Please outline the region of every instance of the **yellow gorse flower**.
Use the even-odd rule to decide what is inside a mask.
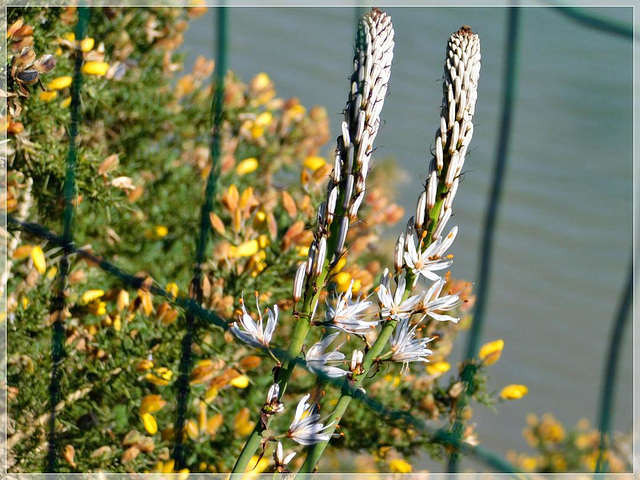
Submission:
[[[49,90],[61,90],[69,87],[72,83],[72,76],[61,76],[49,82],[48,87]]]
[[[263,136],[264,132],[264,127],[255,124],[251,126],[250,131],[251,135],[253,139],[258,139]]]
[[[205,393],[203,399],[207,404],[211,402],[217,397],[218,393],[218,389],[214,386],[211,386]]]
[[[269,75],[263,72],[262,72],[257,74],[254,78],[252,82],[252,86],[257,90],[262,90],[270,86],[271,81]]]
[[[105,294],[104,290],[100,289],[93,289],[85,292],[82,296],[81,300],[83,304],[87,304],[96,300],[100,298]]]
[[[55,99],[58,95],[57,91],[44,91],[39,93],[39,98],[45,102],[49,102]]]
[[[270,459],[265,456],[261,458],[256,455],[253,455],[248,465],[242,480],[248,480],[256,478],[269,467],[270,463]]]
[[[252,158],[247,158],[243,160],[237,165],[236,170],[237,175],[243,175],[248,174],[253,172],[258,169],[259,164],[256,158],[250,157]]]
[[[240,376],[234,378],[228,383],[231,385],[237,388],[241,388],[242,389],[246,388],[249,384],[249,379],[248,377],[244,375],[240,375]]]
[[[156,237],[161,238],[165,237],[169,232],[168,227],[167,227],[163,225],[159,225],[154,227],[154,232],[156,236]]]
[[[394,473],[408,473],[412,472],[412,467],[409,463],[404,460],[400,459],[394,459],[389,462],[390,471]]]
[[[91,313],[98,316],[105,315],[106,313],[106,303],[102,301],[93,301],[89,303],[88,302],[87,308]]]
[[[351,274],[347,272],[341,272],[336,274],[333,280],[336,284],[338,292],[346,292],[351,282],[352,278]]]
[[[105,62],[95,61],[91,61],[85,63],[82,67],[82,72],[87,75],[104,76],[107,72],[109,68],[109,64]]]
[[[160,395],[155,394],[151,395],[144,396],[141,402],[140,409],[140,414],[141,416],[148,413],[154,413],[162,409],[166,403]]]
[[[245,257],[252,256],[257,253],[259,249],[259,245],[258,240],[254,239],[243,243],[236,247],[231,247],[230,252],[231,256],[236,257]]]
[[[336,274],[340,272],[344,267],[346,264],[346,257],[342,256],[336,263],[331,272],[331,274]],[[307,253],[308,255],[308,251],[307,249]]]
[[[46,271],[46,262],[43,250],[40,246],[35,246],[31,250],[30,254],[34,265],[39,274],[44,274]]]
[[[149,434],[153,435],[157,433],[158,427],[156,419],[149,413],[146,413],[141,415],[141,416],[145,429]]]
[[[177,298],[179,292],[179,288],[177,284],[173,282],[166,284],[166,290],[174,299]]]
[[[313,171],[315,171],[321,168],[325,165],[326,165],[326,161],[323,157],[317,156],[308,156],[304,161],[303,163],[304,167],[305,167]]]
[[[479,357],[485,365],[491,365],[497,362],[501,355],[502,351],[504,347],[504,342],[501,338],[492,342],[487,343],[482,346],[479,353]]]
[[[244,437],[250,434],[254,427],[255,423],[250,421],[250,411],[247,407],[243,407],[236,416],[234,420],[234,430],[236,434],[240,437]]]
[[[165,367],[158,367],[152,372],[150,372],[145,375],[145,379],[151,383],[160,386],[164,386],[168,385],[172,377],[172,371]]]
[[[266,126],[272,125],[271,124],[273,120],[273,116],[271,112],[265,111],[258,115],[255,120],[254,124],[259,127],[268,127]]]
[[[515,400],[523,398],[528,393],[528,389],[525,385],[515,384],[510,385],[506,386],[502,389],[500,393],[500,397],[505,400]]]
[[[449,363],[444,361],[439,362],[429,363],[426,366],[427,374],[434,376],[438,376],[443,374],[449,371],[451,367]]]
[[[190,439],[194,440],[198,438],[199,432],[197,423],[194,420],[190,419],[185,423],[185,428],[187,435]]]
[[[96,41],[92,38],[84,38],[80,43],[81,50],[86,53],[92,50]]]

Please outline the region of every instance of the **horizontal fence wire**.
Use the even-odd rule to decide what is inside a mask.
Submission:
[[[551,8],[556,12],[586,27],[595,29],[613,35],[620,36],[637,40],[638,36],[634,34],[634,25],[626,22],[598,15],[587,10],[581,7],[573,7],[558,5]],[[633,7],[627,7],[630,9]]]
[[[632,257],[628,268],[628,272],[624,287],[613,323],[606,365],[603,374],[599,419],[599,429],[600,433],[596,473],[605,473],[607,469],[605,454],[612,442],[612,430],[611,426],[613,422],[615,390],[617,375],[620,365],[619,358],[622,348],[622,342],[624,338],[624,331],[630,317],[633,298],[633,286],[634,270]]]
[[[146,286],[145,278],[128,273],[114,264],[86,249],[74,247],[70,251],[88,262],[97,266],[129,287],[137,289],[148,288],[149,292],[155,295],[160,295],[172,303],[184,309],[191,309],[203,320],[224,330],[229,328],[227,321],[214,311],[205,309],[195,302],[187,298],[181,297],[174,298],[173,294],[157,285]],[[64,239],[37,223],[19,221],[11,215],[7,215],[7,224],[16,228],[23,232],[48,241],[61,248],[64,244]]]
[[[49,420],[47,467],[48,473],[57,471],[58,449],[56,426],[56,408],[60,400],[61,366],[64,356],[64,345],[67,278],[69,271],[69,259],[73,246],[74,201],[76,194],[76,178],[77,151],[76,140],[80,118],[80,93],[82,81],[82,72],[83,54],[78,45],[74,52],[74,73],[72,82],[71,93],[70,123],[68,132],[69,144],[63,188],[64,207],[62,221],[63,225],[62,246],[63,251],[54,294],[50,306],[52,323],[51,360],[52,364],[49,388],[50,415]],[[89,14],[89,10],[81,7],[78,11],[78,19],[75,30],[75,35],[78,40],[85,38]]]
[[[386,418],[411,426],[425,435],[434,443],[459,449],[466,454],[491,467],[501,472],[508,473],[519,473],[519,469],[496,453],[482,447],[474,446],[463,442],[458,438],[454,438],[446,429],[437,429],[430,427],[422,420],[416,418],[406,411],[389,409],[377,400],[358,391],[354,393],[354,399],[372,411],[380,414]],[[151,293],[165,297],[168,301],[182,308],[190,306],[196,315],[208,324],[217,326],[226,331],[229,327],[229,322],[213,311],[201,307],[191,300],[181,297],[174,298],[169,292],[155,285],[151,285],[148,289]],[[132,288],[139,288],[143,286],[144,279],[130,274],[90,251],[73,247],[73,253],[93,264]],[[37,223],[23,222],[8,214],[8,224],[28,234],[44,239],[57,246],[62,246],[62,238],[49,231]],[[290,359],[311,374],[319,377],[326,382],[340,388],[344,387],[344,381],[311,370],[302,358]],[[286,350],[274,348],[272,352],[283,363],[288,357]]]
[[[205,253],[211,228],[209,217],[213,207],[220,167],[221,145],[221,133],[224,116],[223,105],[227,64],[228,9],[224,7],[217,7],[217,21],[214,27],[217,31],[217,49],[215,57],[217,64],[212,88],[211,123],[211,135],[210,144],[211,166],[206,185],[205,198],[201,211],[199,235],[197,239],[196,256],[193,275],[189,292],[190,299],[196,304],[201,305],[203,296],[202,285],[202,266],[205,260]],[[177,414],[174,456],[177,471],[185,467],[185,451],[183,430],[185,425],[190,391],[189,377],[193,363],[192,344],[196,335],[196,313],[192,308],[187,308],[185,317],[186,331],[182,340],[182,347],[177,387],[178,391]]]

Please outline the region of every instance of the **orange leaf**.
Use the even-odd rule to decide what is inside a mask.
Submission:
[[[282,190],[282,196],[283,206],[289,215],[292,219],[296,217],[297,213],[297,208],[294,200],[290,194],[286,190]]]

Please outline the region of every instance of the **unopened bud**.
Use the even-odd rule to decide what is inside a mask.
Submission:
[[[308,258],[306,264],[306,275],[310,275],[312,272],[313,267],[316,255],[317,248],[316,243],[317,242],[313,241],[309,249]]]
[[[428,209],[431,210],[435,205],[436,201],[436,197],[438,185],[438,179],[435,170],[430,173],[430,175],[427,186],[427,195],[426,204]]]
[[[405,245],[405,234],[400,234],[396,243],[394,255],[394,266],[396,271],[400,271],[403,266],[403,260]]]
[[[317,258],[315,262],[315,267],[313,271],[314,275],[320,275],[324,267],[324,263],[326,258],[327,243],[325,235],[320,240],[318,248]]]
[[[341,254],[344,247],[345,242],[349,227],[349,219],[345,215],[342,220],[340,227],[338,239],[334,253],[335,258],[338,258]]]
[[[421,230],[424,224],[426,212],[427,193],[425,190],[420,196],[417,203],[416,210],[415,221],[417,230]]]
[[[298,266],[295,277],[294,281],[293,292],[293,298],[294,302],[299,301],[302,296],[302,291],[305,283],[306,273],[306,267],[307,269],[306,263],[303,263]]]

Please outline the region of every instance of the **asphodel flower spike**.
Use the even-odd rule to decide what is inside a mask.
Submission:
[[[389,16],[378,9],[374,9],[360,20],[358,31],[358,38],[354,60],[354,72],[351,78],[351,89],[341,126],[341,133],[336,150],[335,166],[330,181],[328,206],[332,206],[334,202],[341,205],[343,218],[338,239],[332,252],[328,252],[333,262],[340,257],[344,248],[349,219],[355,220],[359,207],[363,201],[370,161],[373,150],[373,144],[380,126],[380,113],[384,104],[390,76],[394,42],[394,31]]]
[[[439,212],[439,216],[427,223],[436,223],[431,225],[425,225],[432,234],[433,239],[437,239],[450,215],[451,208],[458,186],[458,180],[463,167],[468,147],[473,135],[473,125],[472,121],[475,110],[481,58],[479,37],[467,26],[463,26],[448,39],[443,78],[443,100],[441,110],[440,126],[436,134],[434,150],[434,159],[431,163],[429,177],[426,188],[427,196],[425,217],[427,217],[439,199],[443,199],[443,204]],[[416,225],[417,234],[421,234],[422,228]],[[449,214],[442,216],[447,210]]]
[[[358,210],[365,199],[366,181],[373,152],[373,144],[381,124],[380,115],[386,96],[390,75],[394,44],[394,32],[390,17],[383,12],[375,8],[360,20],[358,29],[354,60],[354,72],[350,79],[349,95],[336,147],[334,168],[329,177],[325,199],[319,207],[316,217],[318,221],[303,272],[301,266],[297,272],[293,290],[294,301],[300,301],[302,305],[294,311],[297,319],[287,351],[288,358],[277,371],[275,380],[280,386],[283,395],[295,366],[295,359],[301,355],[305,340],[311,326],[315,324],[314,317],[327,283],[332,265],[344,257],[349,226],[358,220]],[[314,345],[306,353],[307,364],[335,376],[346,376],[349,372],[326,363],[344,359],[344,355],[337,351],[326,354]],[[259,448],[266,425],[257,424],[247,441],[233,469],[232,473],[244,473],[253,455]],[[360,307],[346,311],[355,322],[348,324],[340,322],[341,326],[351,330],[361,330]],[[314,362],[314,353],[319,354]]]

